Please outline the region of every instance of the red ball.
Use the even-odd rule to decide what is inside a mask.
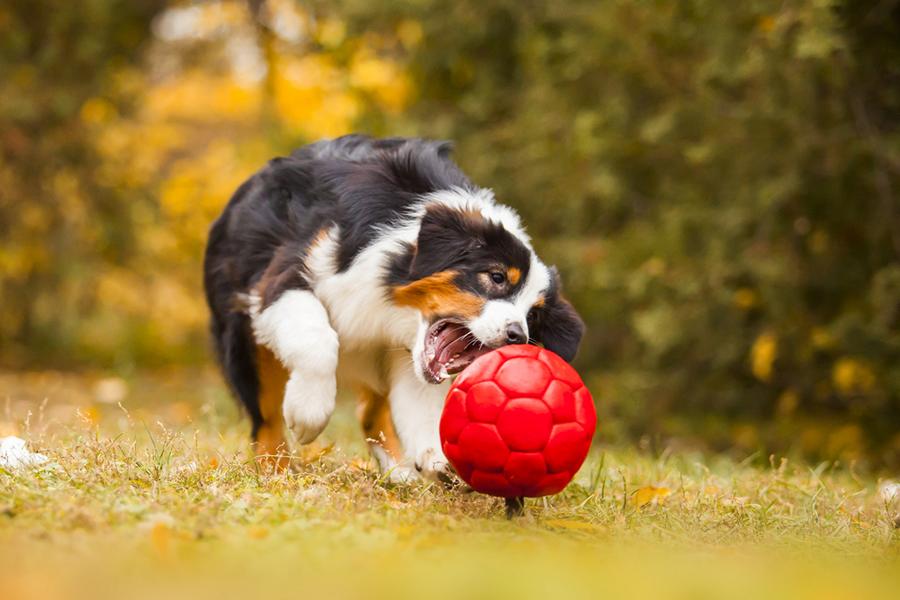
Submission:
[[[592,396],[575,370],[554,352],[531,345],[504,346],[480,357],[461,373],[450,388],[440,423],[440,435],[445,455],[460,477],[476,491],[502,497],[541,496],[558,493],[569,483],[586,458],[596,426],[596,414]]]

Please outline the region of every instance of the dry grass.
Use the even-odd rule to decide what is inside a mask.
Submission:
[[[0,374],[0,386],[7,398],[0,434],[18,433],[51,459],[50,465],[36,470],[0,471],[0,597],[126,597],[188,595],[348,596],[547,597],[564,588],[568,596],[763,597],[888,597],[900,584],[898,506],[878,496],[878,481],[836,464],[811,466],[780,459],[743,461],[682,451],[650,456],[630,449],[596,448],[574,484],[561,495],[529,502],[526,517],[508,523],[498,500],[429,484],[394,487],[381,480],[367,457],[346,402],[320,445],[304,450],[295,473],[274,476],[259,472],[246,452],[245,425],[213,374],[177,372],[130,376],[124,389],[121,381],[56,374]]]

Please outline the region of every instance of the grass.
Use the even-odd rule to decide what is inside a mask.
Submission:
[[[529,501],[524,518],[506,521],[501,501],[432,484],[393,487],[381,479],[368,458],[352,414],[352,403],[345,402],[319,444],[303,449],[296,472],[280,476],[260,472],[247,454],[245,424],[213,372],[176,372],[133,375],[126,381],[56,373],[0,373],[6,404],[0,420],[0,436],[15,433],[52,459],[49,466],[31,470],[0,470],[0,598],[276,596],[281,597],[557,597],[669,597],[674,598],[891,597],[900,584],[900,506],[879,496],[877,479],[837,464],[808,465],[783,458],[707,456],[681,449],[651,455],[629,448],[596,447],[574,483],[559,496]]]

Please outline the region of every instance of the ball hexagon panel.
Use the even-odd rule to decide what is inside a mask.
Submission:
[[[491,424],[469,423],[459,435],[458,443],[463,459],[478,469],[488,471],[501,471],[509,454],[509,449],[500,436],[495,426]]]
[[[507,402],[497,419],[497,428],[504,442],[510,450],[526,452],[533,451],[539,451],[544,448],[553,425],[553,417],[547,404],[536,398],[515,398]]]
[[[477,422],[496,423],[498,414],[508,398],[505,392],[493,381],[484,381],[475,384],[470,387],[466,396],[466,410],[469,420]]]
[[[555,379],[563,381],[571,386],[573,390],[583,386],[582,380],[574,368],[553,352],[543,351],[538,355],[538,359],[553,373]]]
[[[512,452],[508,458],[504,467],[503,473],[508,482],[516,486],[527,487],[538,485],[547,472],[547,467],[542,453],[538,452],[527,453],[521,452]]]
[[[564,489],[574,476],[575,472],[567,472],[553,473],[547,475],[541,480],[540,493],[529,494],[535,496],[551,495],[558,493]]]
[[[542,349],[536,346],[528,345],[511,345],[499,348],[496,352],[506,359],[520,357],[537,358],[542,351]]]
[[[572,468],[571,457],[578,454],[585,443],[586,435],[585,430],[577,423],[556,424],[550,434],[549,440],[542,453],[551,472],[561,472]]]
[[[456,442],[461,432],[469,422],[466,412],[465,403],[465,393],[460,390],[454,390],[449,393],[445,403],[444,411],[441,418],[439,432],[442,439]]]
[[[503,496],[507,495],[510,485],[505,476],[499,473],[494,473],[477,470],[472,472],[470,480],[468,482],[473,488],[480,492],[499,496]]]
[[[547,404],[553,415],[554,423],[565,423],[575,421],[576,417],[575,403],[576,401],[570,385],[561,381],[556,380],[552,381],[544,394],[543,399]]]
[[[453,388],[465,391],[472,385],[481,381],[490,381],[503,362],[504,356],[498,353],[493,352],[482,356],[477,359],[479,366],[475,371],[470,368],[465,369],[454,381]]]
[[[596,428],[596,411],[592,396],[586,387],[582,385],[575,393],[575,421],[582,425],[592,436]]]
[[[512,396],[521,395],[541,395],[547,387],[552,379],[550,371],[544,364],[527,357],[515,357],[506,360],[500,367],[494,378],[498,384]]]

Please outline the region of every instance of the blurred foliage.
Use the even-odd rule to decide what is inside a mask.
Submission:
[[[890,0],[755,0],[733,4],[709,0],[329,1],[256,0],[195,3],[95,0],[79,3],[11,2],[0,8],[0,354],[8,365],[73,364],[128,365],[196,361],[206,357],[205,314],[198,279],[206,228],[238,183],[271,156],[317,138],[352,131],[455,139],[458,160],[475,179],[522,212],[542,254],[560,266],[572,298],[590,326],[578,365],[591,378],[610,437],[642,437],[649,446],[674,432],[751,452],[789,443],[810,454],[900,464],[900,3]]]

